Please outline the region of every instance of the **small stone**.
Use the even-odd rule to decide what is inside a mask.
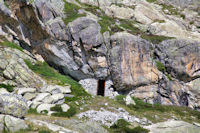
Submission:
[[[55,103],[60,100],[64,99],[64,94],[60,93],[56,94],[55,94],[51,96],[53,99],[53,103]]]
[[[60,100],[54,103],[55,104],[59,104],[59,105],[64,103],[65,101],[64,97],[63,99]]]
[[[136,105],[135,101],[132,99],[130,95],[127,95],[125,101],[127,106],[128,105]]]
[[[9,92],[4,88],[0,88],[0,94],[9,94]]]
[[[71,107],[66,104],[64,104],[62,105],[61,106],[63,112],[67,112],[70,108]]]
[[[52,96],[48,96],[44,98],[42,102],[44,103],[48,103],[49,104],[53,103],[54,99],[53,100]]]
[[[200,123],[193,122],[193,124],[199,127],[200,127]]]

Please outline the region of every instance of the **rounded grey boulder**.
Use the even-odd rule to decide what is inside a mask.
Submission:
[[[27,113],[28,107],[26,100],[20,95],[12,94],[0,94],[0,113],[14,116],[19,118],[23,117]]]

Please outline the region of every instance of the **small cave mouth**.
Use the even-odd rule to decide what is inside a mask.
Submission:
[[[98,86],[97,91],[97,95],[104,96],[105,96],[105,80],[98,80],[98,84],[97,88]]]

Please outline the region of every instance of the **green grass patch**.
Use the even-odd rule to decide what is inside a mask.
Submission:
[[[19,46],[14,43],[7,41],[3,41],[5,42],[0,42],[0,46],[8,47],[12,48],[17,49],[23,52],[23,48]]]
[[[110,31],[109,27],[111,27],[111,25],[115,25],[115,20],[112,18],[106,15],[104,16],[99,17],[102,19],[97,22],[100,24],[101,28],[101,32],[102,34],[107,31]]]
[[[158,1],[156,0],[146,0],[147,2],[152,3]]]
[[[147,133],[150,131],[139,126],[134,128],[130,128],[130,123],[123,119],[119,119],[116,123],[113,124],[110,128],[113,133]]]
[[[165,23],[165,20],[160,20],[156,19],[155,21],[154,19],[154,22],[163,23]]]
[[[169,74],[167,73],[166,75],[169,80],[172,81],[173,80],[171,74]]]
[[[197,111],[187,107],[182,107],[169,105],[153,104],[147,103],[139,99],[135,98],[132,99],[135,101],[136,105],[129,105],[128,107],[138,112],[143,112],[152,111],[164,113],[164,112],[169,113],[173,113],[182,117],[188,116],[188,117],[192,115],[196,117],[198,118],[196,119],[200,119],[200,112]]]
[[[37,110],[32,108],[29,108],[28,110],[28,114],[38,114]]]
[[[52,106],[51,111],[56,111],[56,113],[53,113],[52,116],[63,117],[69,117],[67,118],[74,116],[77,112],[77,111],[76,107],[72,106],[70,106],[70,108],[67,112],[63,112],[61,106],[59,105],[57,105],[53,107]]]
[[[55,105],[55,106],[50,108],[51,111],[62,112],[63,112],[61,106],[62,105]]]
[[[164,64],[163,64],[159,61],[155,61],[156,63],[156,67],[157,65],[158,70],[164,73],[166,72],[166,68],[165,68]]]
[[[128,20],[122,20],[121,18],[120,22],[121,24],[119,25],[128,31],[128,32],[135,35],[142,34],[144,33],[138,28],[133,25],[136,23],[136,22]]]
[[[70,22],[71,22],[76,19],[80,17],[82,17],[86,15],[84,14],[78,14],[78,10],[81,8],[79,6],[72,3],[66,2],[65,3],[64,10],[66,17],[65,19],[64,17],[64,21],[66,25]]]
[[[52,133],[50,131],[46,130],[41,130],[37,133]]]
[[[29,0],[30,4],[33,4],[35,0]]]
[[[180,17],[183,19],[185,19],[185,15],[184,14],[180,14]]]
[[[174,39],[174,37],[158,36],[159,35],[150,35],[142,34],[141,37],[142,38],[148,41],[149,41],[154,44],[158,44],[165,40]]]
[[[119,95],[115,97],[115,100],[120,103],[123,104],[125,100],[123,100],[127,97],[124,95]]]
[[[63,85],[63,86],[68,84],[71,85],[71,89],[72,93],[70,94],[73,94],[76,99],[81,99],[83,97],[90,97],[90,96],[82,87],[79,83],[68,76],[60,74],[60,73],[51,67],[45,62],[41,63],[43,62],[37,62],[37,63],[33,65],[29,60],[25,60],[26,63],[28,67],[36,73],[40,75],[40,76],[48,81],[52,82],[59,85]]]
[[[10,85],[0,84],[0,88],[4,88],[9,92],[13,92],[14,87],[17,87],[15,86]]]

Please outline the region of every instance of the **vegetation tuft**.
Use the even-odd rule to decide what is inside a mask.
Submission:
[[[141,38],[142,38],[153,43],[154,44],[158,44],[165,40],[172,39],[174,39],[174,37],[170,37],[162,36],[154,35],[150,34],[152,35],[143,34],[142,36],[141,34]]]
[[[29,107],[28,114],[38,114],[36,109],[30,108]]]
[[[160,61],[156,61],[156,65],[159,71],[163,72],[164,74],[166,71],[166,67],[165,69],[164,63],[163,65]]]
[[[52,114],[53,116],[62,117],[71,117],[75,115],[77,111],[76,112],[76,107],[72,106],[70,106],[70,108],[67,112],[63,112],[61,106],[59,105],[57,105],[53,107],[52,106],[51,111],[55,111],[57,112]]]
[[[123,104],[124,103],[124,99],[127,97],[124,95],[119,95],[115,97],[115,100],[120,103]]]
[[[150,131],[139,126],[134,128],[130,128],[130,123],[123,119],[120,119],[110,127],[112,131],[112,132],[117,133],[147,133]]]
[[[8,41],[3,41],[5,42],[0,42],[0,46],[8,47],[20,50],[21,51],[23,51],[23,48],[13,43]]]
[[[15,86],[10,85],[0,84],[0,88],[5,88],[8,92],[12,92]]]
[[[146,0],[147,2],[152,3],[158,1],[156,0]]]
[[[66,25],[70,22],[71,22],[76,19],[80,17],[82,17],[86,15],[84,14],[79,14],[78,11],[80,8],[79,6],[72,3],[66,2],[65,3],[64,10],[66,17],[64,20],[64,21]]]

